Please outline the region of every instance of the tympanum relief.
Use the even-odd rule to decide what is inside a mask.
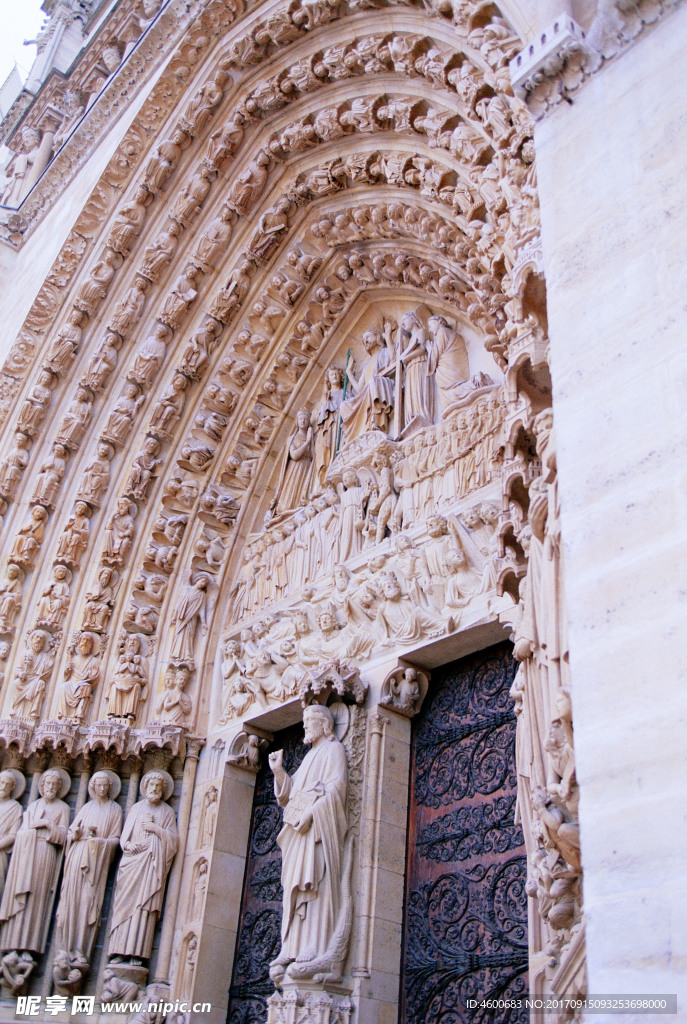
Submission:
[[[468,349],[460,323],[422,307],[404,311],[397,322],[385,314],[353,341],[346,355],[326,368],[319,392],[296,412],[293,431],[287,436],[263,529],[247,538],[233,586],[230,616],[236,627],[225,632],[220,717],[223,723],[243,714],[254,701],[263,707],[294,695],[303,671],[338,657],[353,663],[397,647],[411,647],[457,629],[467,606],[484,610],[494,598],[493,537],[498,508],[492,486],[502,461],[504,403],[498,367],[471,373]]]

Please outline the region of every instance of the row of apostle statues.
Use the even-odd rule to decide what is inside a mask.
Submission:
[[[380,329],[369,329],[362,335],[362,356],[347,359],[345,366],[331,365],[326,371],[322,396],[312,413],[304,408],[297,413],[294,431],[287,440],[281,470],[271,507],[276,515],[297,508],[307,496],[321,493],[326,489],[330,468],[339,451],[366,432],[379,431],[395,440],[406,439],[423,428],[455,418],[450,429],[442,430],[443,460],[452,462],[491,431],[491,422],[498,414],[498,401],[487,401],[460,419],[466,402],[477,390],[494,384],[482,371],[470,377],[466,343],[443,316],[430,316],[426,328],[417,312],[405,312],[397,329],[386,319]],[[429,444],[427,432],[418,443],[418,454]],[[414,445],[405,445],[404,457],[415,454]],[[438,465],[424,475],[438,472]],[[422,462],[421,456],[410,461]]]
[[[99,929],[107,879],[118,845],[122,852],[117,870],[107,943],[110,975],[117,976],[117,964],[139,966],[151,956],[155,926],[161,909],[167,875],[177,849],[178,837],[175,814],[168,802],[175,784],[166,771],[149,771],[140,782],[141,799],[132,806],[124,820],[117,798],[122,785],[118,776],[108,769],[97,771],[88,782],[89,799],[70,822],[70,808],[64,799],[71,787],[70,777],[63,768],[50,768],[38,780],[39,796],[23,810],[19,801],[25,786],[24,776],[16,769],[0,771],[0,969],[2,986],[16,995],[25,988],[28,977],[46,948],[52,913],[56,905],[53,981],[56,992],[67,994],[77,992],[90,968],[95,940]]]

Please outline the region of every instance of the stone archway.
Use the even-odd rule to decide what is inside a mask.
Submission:
[[[43,752],[86,777],[94,764],[173,767],[182,789],[178,810],[180,847],[170,880],[153,980],[183,996],[209,982],[210,944],[187,929],[187,883],[207,873],[211,890],[241,848],[213,830],[235,809],[245,845],[247,782],[223,777],[225,755],[251,760],[233,748],[248,707],[224,716],[232,668],[227,646],[268,616],[278,619],[254,643],[275,688],[268,690],[242,660],[245,696],[281,704],[284,668],[315,671],[344,639],[323,575],[305,570],[297,595],[287,580],[236,612],[244,551],[275,548],[279,526],[280,475],[303,402],[320,409],[326,368],[352,350],[363,368],[362,334],[389,324],[399,359],[352,389],[390,407],[365,429],[344,431],[337,513],[353,509],[355,487],[367,488],[365,544],[355,533],[339,560],[365,585],[373,578],[372,550],[388,562],[387,577],[358,599],[389,659],[502,616],[512,621],[512,605],[527,570],[523,491],[537,484],[539,514],[532,546],[556,539],[555,467],[547,423],[539,419],[536,442],[499,441],[503,420],[523,419],[530,439],[535,415],[548,404],[542,295],[527,283],[537,265],[538,221],[530,117],[510,89],[507,65],[518,39],[493,3],[430,11],[414,5],[208,5],[203,45],[190,35],[170,62],[169,74],[186,83],[163,125],[148,135],[150,111],[133,124],[134,150],[123,147],[74,225],[75,236],[38,299],[10,361],[14,392],[0,464],[0,482],[8,544],[3,576],[4,691],[0,730],[9,761],[25,769]],[[532,786],[563,786],[528,849],[556,848],[555,818],[574,819],[570,720],[561,712],[558,754],[542,753],[556,704],[542,689],[565,690],[565,648],[545,641],[540,632],[521,637],[523,715],[539,759],[521,767]],[[417,351],[464,346],[432,398],[441,411],[432,419],[415,394],[405,420],[396,393],[412,394],[398,334],[400,316],[418,308]],[[312,642],[281,665],[260,646],[272,629],[272,641],[304,600],[319,612]],[[532,622],[551,593],[560,600],[559,571],[539,574],[541,558],[525,583],[523,610]],[[414,438],[421,437],[425,466],[415,489],[389,483],[391,456],[413,468]],[[388,577],[424,557],[434,598],[417,583],[413,597]],[[375,644],[352,628],[346,636],[347,658],[357,663]],[[374,454],[379,463],[363,483],[347,486],[343,469],[356,473]],[[213,910],[199,898],[194,925],[213,936]],[[385,486],[394,493],[399,517],[381,515]],[[287,490],[300,501],[323,496],[297,482]],[[562,950],[579,924],[579,903],[560,940]],[[194,950],[196,968],[177,963],[175,949]],[[371,684],[373,704],[381,695],[381,657]],[[412,527],[407,545],[391,550],[403,525]],[[207,737],[196,784],[194,758]],[[434,526],[422,508],[430,489]],[[302,592],[301,583],[319,583],[314,598]],[[30,341],[31,365],[20,356]],[[452,581],[442,572],[450,554]]]

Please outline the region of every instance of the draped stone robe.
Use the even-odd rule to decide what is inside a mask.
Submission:
[[[5,840],[11,836],[12,844],[0,850],[0,895],[3,891],[9,861],[16,836],[19,829],[22,817],[22,807],[16,799],[11,798],[0,802],[0,839]]]
[[[282,918],[282,947],[279,959],[282,963],[288,963],[307,950],[314,958],[325,954],[339,915],[343,849],[346,832],[347,768],[345,748],[335,737],[322,739],[308,752],[293,777],[285,776],[281,786],[275,781],[275,791],[279,804],[285,808],[285,823],[277,839],[282,852],[283,913]],[[296,821],[307,808],[312,811],[313,819],[310,827],[302,836],[289,821]]]
[[[42,797],[29,805],[25,812],[15,842],[0,909],[0,949],[4,951],[15,949],[40,953],[44,952],[46,931],[44,921],[59,866],[59,853],[66,840],[69,811],[68,805],[61,800],[47,801]],[[34,828],[42,818],[46,821],[48,827]]]
[[[111,798],[104,801],[91,800],[80,810],[70,828],[65,860],[65,866],[56,920],[59,949],[89,959],[99,923],[109,867],[115,852],[121,830],[122,810]],[[82,829],[80,838],[74,838],[78,826]]]
[[[144,798],[133,806],[125,822],[120,842],[123,852],[117,875],[108,951],[110,955],[128,956],[149,959],[155,926],[162,904],[166,878],[178,845],[178,833],[173,809],[164,802],[154,805]],[[162,837],[146,831],[142,827],[144,820],[150,819],[163,830]]]

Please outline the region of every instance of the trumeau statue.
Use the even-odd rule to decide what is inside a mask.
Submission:
[[[109,867],[116,849],[122,826],[122,810],[115,801],[121,787],[120,780],[112,771],[99,771],[92,776],[88,787],[91,798],[77,814],[68,831],[63,876],[56,918],[56,936],[58,949],[68,957],[71,969],[76,969],[81,977],[88,969],[94,941],[98,928]]]
[[[28,806],[23,815],[21,826],[17,834],[0,907],[0,950],[42,953],[45,948],[47,933],[47,918],[59,869],[59,855],[66,839],[70,812],[67,804],[60,797],[65,797],[70,785],[69,777],[63,769],[50,769],[41,776],[38,786],[40,797]]]
[[[108,952],[112,958],[111,963],[146,960],[150,957],[155,926],[162,904],[165,884],[178,844],[178,834],[174,812],[166,801],[173,793],[173,780],[166,772],[154,771],[146,774],[141,781],[140,790],[144,797],[134,805],[125,820],[120,842],[123,853],[118,869],[110,925]]]
[[[283,902],[280,951],[270,968],[270,975],[278,986],[286,979],[308,978],[318,981],[340,979],[345,951],[338,948],[336,942],[344,900],[344,849],[347,831],[347,761],[344,747],[334,734],[334,718],[330,709],[320,705],[309,705],[304,712],[304,742],[312,747],[293,776],[288,775],[282,765],[282,750],[269,754],[269,763],[274,775],[275,794],[284,811],[284,824],[277,840],[282,852],[282,870]]]

